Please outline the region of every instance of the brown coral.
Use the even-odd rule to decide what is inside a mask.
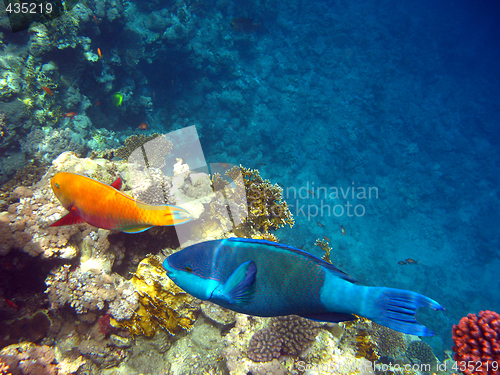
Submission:
[[[315,339],[319,331],[320,323],[294,315],[287,316],[281,316],[272,318],[271,325],[276,332],[283,340],[282,351],[284,354],[297,355],[307,348]]]
[[[149,136],[146,136],[142,134],[137,135],[133,135],[126,139],[123,146],[114,151],[113,155],[126,160],[135,152],[141,151],[139,155],[133,159],[137,159],[142,165],[144,160],[147,166],[157,167],[163,163],[161,157],[164,157],[169,154],[173,146],[172,142],[168,141],[164,135],[157,133],[155,133]],[[147,151],[144,146],[148,142]],[[139,156],[144,158],[142,159],[138,159]],[[149,142],[155,140],[154,142],[150,143]]]
[[[378,354],[382,356],[394,358],[405,352],[408,346],[407,342],[404,337],[404,334],[393,330],[384,326],[382,326],[372,322],[372,326],[374,330],[374,336],[376,339],[378,350]]]
[[[406,351],[406,355],[411,362],[414,363],[432,365],[430,366],[436,365],[437,361],[432,349],[428,344],[420,340],[415,340],[410,343]]]
[[[256,362],[268,362],[273,360],[273,358],[279,358],[283,341],[279,334],[270,328],[265,328],[256,332],[251,338],[247,352],[247,356],[251,359]]]
[[[330,258],[330,254],[332,249],[329,245],[328,241],[320,239],[317,239],[314,244],[315,246],[319,246],[321,249],[325,251],[325,255],[321,258],[325,261],[329,263],[332,263]]]
[[[286,354],[296,356],[299,354],[313,343],[319,331],[320,323],[294,315],[275,317],[270,320],[269,326],[258,331],[253,335],[248,347],[247,354],[249,358],[256,362],[268,362],[275,358],[279,358],[280,354]]]
[[[374,362],[378,360],[380,357],[377,352],[378,351],[377,344],[373,336],[372,322],[365,318],[359,317],[355,320],[340,323],[344,328],[344,333],[340,342],[339,347],[345,350],[349,350],[353,351],[356,358],[365,358],[370,361]]]

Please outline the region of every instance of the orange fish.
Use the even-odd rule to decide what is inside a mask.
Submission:
[[[51,180],[51,186],[56,196],[63,206],[69,210],[68,214],[49,226],[71,225],[85,222],[98,228],[119,230],[129,233],[137,233],[147,230],[154,226],[169,226],[187,223],[191,218],[190,214],[182,208],[170,205],[158,206],[149,205],[134,199],[118,190],[122,187],[120,177],[110,186],[93,179],[72,173],[59,172]]]
[[[46,87],[42,87],[42,88],[45,92],[46,93],[50,95],[51,96],[55,95],[54,94],[51,90],[50,88]]]
[[[326,241],[330,241],[330,239],[328,237],[324,236],[324,238]]]
[[[344,225],[340,225],[341,231],[341,233],[345,236],[346,235],[346,231],[344,227],[342,226]]]
[[[95,103],[95,107],[96,106],[100,105],[100,101],[99,101]]]
[[[71,119],[78,114],[74,112],[69,112],[67,113],[62,117],[70,117]]]
[[[100,48],[97,48],[98,55],[101,60],[102,56]]]
[[[97,25],[98,25],[98,21],[95,15],[93,17],[96,24]]]
[[[141,122],[141,124],[137,127],[142,130],[147,130],[148,128],[148,124],[144,123],[146,122]]]

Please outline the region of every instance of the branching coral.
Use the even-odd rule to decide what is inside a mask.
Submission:
[[[129,281],[124,281],[117,275],[110,276],[102,273],[101,268],[88,268],[85,270],[79,267],[72,271],[70,265],[64,265],[54,271],[47,277],[46,282],[48,287],[46,291],[52,309],[57,309],[62,307],[67,304],[74,308],[79,315],[94,310],[103,310],[108,304],[110,308],[110,313],[117,319],[129,319],[137,307],[138,299]],[[83,267],[87,267],[84,262]]]
[[[365,358],[368,360],[373,362],[379,359],[377,344],[374,338],[372,337],[373,333],[373,329],[370,321],[364,318],[358,317],[358,319],[341,323],[345,330],[340,343],[339,346],[345,350],[352,350],[354,353],[356,358]]]
[[[317,239],[315,243],[315,245],[320,247],[321,249],[325,251],[325,255],[321,258],[324,260],[329,263],[332,263],[330,258],[330,254],[332,249],[329,245],[328,241],[319,239]]]
[[[236,227],[236,231],[243,231],[242,235],[253,237],[260,232],[268,235],[270,229],[277,229],[287,224],[293,227],[294,223],[292,215],[286,203],[282,199],[282,189],[277,184],[273,185],[267,180],[262,179],[258,171],[239,166],[235,166],[224,173],[232,179],[232,183],[227,182],[220,174],[214,173],[211,178],[214,190],[222,192],[221,196],[210,204],[212,216],[218,219],[225,233]]]
[[[154,336],[155,332],[160,329],[166,330],[173,335],[180,329],[188,330],[192,328],[195,320],[194,312],[198,309],[193,304],[194,298],[186,293],[174,284],[166,275],[160,261],[156,257],[150,256],[139,263],[138,268],[131,281],[139,295],[139,308],[134,314],[131,319],[121,321],[111,320],[111,324],[117,327],[128,329],[133,335],[144,335],[150,337]]]

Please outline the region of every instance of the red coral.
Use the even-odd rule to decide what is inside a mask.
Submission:
[[[451,348],[455,353],[453,358],[457,363],[458,369],[466,375],[500,375],[500,315],[492,311],[480,311],[479,317],[474,314],[469,314],[461,319],[458,325],[454,325],[452,330],[453,340],[456,345]]]

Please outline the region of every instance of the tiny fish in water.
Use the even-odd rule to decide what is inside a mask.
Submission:
[[[102,58],[102,54],[100,48],[97,48],[97,50],[99,58],[100,60]]]
[[[411,258],[408,258],[404,260],[408,263],[406,264],[417,264],[419,263],[415,260]]]
[[[62,117],[70,117],[71,119],[78,114],[74,112],[69,112],[67,113]]]
[[[137,127],[142,130],[146,130],[148,129],[148,125],[147,124],[143,122],[144,123],[142,123]]]
[[[331,264],[293,247],[269,241],[238,238],[229,239],[208,241],[189,246],[167,257],[163,264],[168,277],[186,292],[202,300],[207,300],[234,311],[250,315],[265,317],[295,315],[314,320],[332,322],[338,322],[356,319],[355,315],[362,316],[379,324],[403,333],[421,336],[431,336],[435,333],[415,320],[416,310],[420,307],[427,307],[436,310],[444,310],[439,303],[421,294],[406,290],[382,287],[370,287],[355,284],[355,280]]]
[[[344,225],[340,225],[342,235],[346,236],[344,235],[346,235],[346,231],[344,227],[342,226]]]
[[[55,95],[54,94],[50,88],[46,87],[42,87],[42,88],[44,91],[46,93],[51,96]]]
[[[247,18],[241,17],[243,18],[236,18],[231,21],[231,28],[235,31],[247,34],[250,33],[262,31],[268,32],[263,26],[261,22],[259,23],[255,23],[252,18]]]
[[[325,227],[324,226],[321,222],[317,222],[317,225],[321,227]]]
[[[95,107],[96,106],[100,105],[100,101],[99,101],[95,103]]]
[[[98,25],[98,21],[95,15],[93,17],[96,25]]]
[[[111,185],[107,185],[91,178],[67,172],[60,172],[53,177],[50,183],[55,195],[64,207],[69,210],[68,214],[49,226],[58,226],[76,224],[85,222],[98,228],[119,230],[129,233],[137,233],[147,230],[154,226],[168,226],[182,224],[188,222],[191,218],[188,212],[180,207],[168,205],[160,206],[153,206],[136,200],[118,190],[122,186],[120,177]]]
[[[5,299],[4,297],[4,299],[8,306],[15,309],[19,309],[19,306],[16,304],[11,300],[9,299]]]
[[[400,261],[399,260],[398,265],[405,265],[408,264],[404,261]]]
[[[330,241],[330,239],[328,237],[324,236],[324,238],[326,241]]]
[[[306,191],[310,194],[311,194],[312,197],[316,196],[315,195],[313,191],[309,190]]]

